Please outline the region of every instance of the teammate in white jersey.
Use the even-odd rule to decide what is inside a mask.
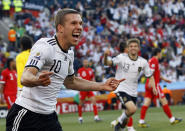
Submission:
[[[116,89],[120,82],[125,79],[118,80],[111,78],[104,83],[98,83],[90,81],[85,80],[74,76],[73,64],[74,58],[74,53],[69,48],[78,44],[79,39],[82,32],[82,19],[80,14],[78,11],[71,9],[64,9],[58,11],[55,21],[56,31],[56,35],[52,38],[42,38],[35,43],[31,50],[29,58],[21,78],[21,83],[24,87],[22,92],[9,112],[7,116],[6,127],[6,131],[62,131],[62,127],[61,127],[55,112],[55,108],[57,101],[57,96],[63,83],[67,88],[77,90],[82,90],[87,91],[91,90],[98,91],[103,90],[112,91]]]
[[[109,51],[107,50],[104,55],[104,64],[107,65],[117,65],[116,75],[116,79],[120,79],[125,78],[127,79],[123,82],[121,82],[117,89],[116,88],[115,92],[123,105],[125,108],[125,109],[121,115],[116,121],[112,123],[114,126],[114,130],[117,131],[124,129],[124,128],[127,123],[129,117],[133,115],[136,111],[137,88],[138,86],[138,79],[140,75],[140,73],[142,70],[146,77],[150,77],[150,85],[156,95],[154,78],[153,77],[152,72],[146,60],[138,55],[138,53],[140,49],[140,42],[138,39],[134,38],[135,39],[130,39],[127,41],[128,53],[129,54],[123,53],[122,53],[117,56],[111,60],[108,60],[107,57],[109,53]]]

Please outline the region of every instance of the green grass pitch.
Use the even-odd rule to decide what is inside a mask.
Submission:
[[[110,123],[111,121],[115,119],[120,115],[121,111],[122,110],[113,110],[111,111],[103,111],[99,112],[99,116],[103,119],[103,121],[98,123],[94,122],[93,112],[87,112],[83,113],[84,122],[83,124],[79,124],[78,121],[78,117],[77,113],[67,114],[59,115],[59,121],[60,121],[64,131],[113,131],[113,128],[111,128]],[[137,124],[138,124],[140,109],[137,110],[136,115],[135,113],[133,117],[134,119],[134,128],[138,131],[185,131],[185,106],[172,106],[170,107],[174,116],[178,117],[183,118],[183,121],[180,123],[176,125],[170,125],[168,118],[167,118],[162,109],[163,108],[149,108],[149,109],[146,116],[146,122],[151,126],[148,128],[139,128]],[[0,119],[0,131],[5,131],[5,119]]]

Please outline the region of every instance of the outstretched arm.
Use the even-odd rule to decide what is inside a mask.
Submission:
[[[73,75],[74,76],[69,76],[65,79],[64,84],[67,88],[75,90],[90,91],[113,91],[118,87],[119,83],[125,80],[126,79],[117,80],[113,78],[109,78],[105,83],[99,83],[95,82],[82,79],[78,77],[76,77]]]
[[[166,82],[171,83],[172,81],[165,78],[161,76],[160,75],[160,79],[161,79]]]

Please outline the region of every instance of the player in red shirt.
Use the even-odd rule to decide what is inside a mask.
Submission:
[[[178,123],[182,121],[182,119],[176,118],[172,115],[171,111],[168,105],[168,102],[161,88],[159,82],[160,84],[160,79],[164,80],[166,82],[171,83],[171,81],[164,78],[160,75],[159,62],[159,58],[160,60],[162,56],[161,54],[161,50],[160,48],[156,48],[153,53],[153,56],[149,61],[150,68],[153,69],[153,74],[155,81],[155,83],[158,94],[156,95],[153,94],[152,88],[150,88],[148,82],[149,84],[149,79],[147,79],[145,86],[145,94],[144,103],[141,109],[140,115],[139,126],[144,128],[149,126],[146,124],[144,119],[145,119],[146,112],[151,103],[152,99],[155,103],[158,98],[160,102],[161,102],[164,113],[166,114],[170,121],[170,122],[172,125]]]
[[[10,109],[14,102],[15,102],[17,93],[17,76],[15,68],[16,70],[16,68],[14,59],[10,58],[8,59],[7,60],[7,68],[2,71],[1,76],[1,80],[3,84],[2,85],[3,90],[4,98],[7,104],[9,110]]]
[[[94,118],[94,119],[96,122],[101,121],[101,120],[98,115],[98,111],[97,109],[95,97],[93,92],[91,91],[80,91],[79,95],[80,101],[79,106],[78,104],[78,109],[79,121],[82,125],[83,121],[82,114],[82,105],[84,104],[86,96],[87,97],[88,97],[93,104]],[[78,70],[78,76],[84,79],[94,81],[94,74],[92,68],[89,68],[88,66],[89,64],[87,59],[84,59],[83,62],[83,67]]]

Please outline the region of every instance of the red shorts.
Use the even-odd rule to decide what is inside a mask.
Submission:
[[[158,84],[156,88],[158,93],[159,94],[155,95],[154,96],[152,87],[149,87],[145,85],[145,97],[147,97],[151,99],[160,99],[165,97],[165,96],[159,84]]]
[[[9,109],[10,109],[12,105],[13,105],[16,99],[16,95],[4,95],[4,100],[5,98],[8,108]]]
[[[87,97],[89,98],[94,96],[94,93],[91,91],[80,91],[79,96],[80,100],[85,100],[86,96]]]

